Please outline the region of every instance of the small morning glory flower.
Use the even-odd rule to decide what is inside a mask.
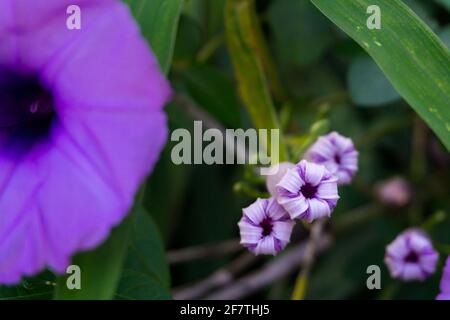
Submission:
[[[397,278],[406,281],[411,281],[418,280],[422,281],[435,272],[436,266],[438,259],[438,254],[433,247],[430,239],[425,233],[418,229],[409,229],[397,236],[386,248],[385,262],[393,278]]]
[[[16,283],[24,276],[30,276],[48,267],[57,273],[63,273],[74,253],[93,248],[105,240],[112,228],[121,222],[132,204],[137,189],[152,169],[166,140],[166,118],[162,110],[170,94],[170,88],[159,69],[158,63],[141,35],[128,9],[121,1],[107,0],[77,0],[82,12],[82,30],[70,30],[66,27],[67,9],[73,0],[1,0],[0,7],[0,283],[9,284]]]
[[[240,229],[241,244],[257,255],[263,254],[270,255],[275,255],[282,250],[289,243],[294,223],[289,217],[288,213],[279,205],[273,197],[269,199],[258,199],[252,204],[243,210],[243,216],[238,225]]]
[[[293,168],[288,170],[277,186],[277,191],[278,195],[277,200],[280,205],[287,211],[292,219],[299,218],[311,222],[316,219],[330,216],[337,203],[339,197],[337,189],[337,178],[328,171],[324,166],[303,160]]]
[[[381,183],[376,186],[376,194],[379,200],[383,203],[388,205],[401,207],[407,205],[411,201],[412,193],[411,187],[408,182],[404,179],[400,177],[395,177]]]
[[[352,140],[341,135],[336,132],[332,132],[327,135],[321,137],[305,152],[305,158],[310,161],[324,165],[330,172],[338,177],[338,182],[340,185],[349,184],[351,181],[358,168],[358,152],[356,151]]]
[[[450,255],[447,259],[443,272],[442,279],[441,277],[440,287],[441,293],[437,296],[436,300],[450,300]]]

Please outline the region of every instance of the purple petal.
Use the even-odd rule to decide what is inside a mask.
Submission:
[[[166,118],[161,109],[170,95],[170,88],[160,71],[157,62],[140,33],[127,7],[118,1],[104,0],[81,0],[76,3],[83,8],[82,30],[70,31],[65,28],[66,7],[73,2],[66,0],[1,0],[0,8],[0,65],[28,74],[34,72],[53,95],[57,116],[47,138],[31,146],[27,152],[15,153],[23,142],[14,138],[5,129],[0,132],[0,263],[0,283],[16,283],[23,275],[32,275],[47,266],[59,273],[64,271],[74,253],[93,248],[106,239],[112,227],[116,226],[128,212],[138,187],[151,171],[166,140]]]
[[[444,269],[442,277],[440,284],[440,288],[443,293],[445,293],[450,294],[450,255],[447,259]]]
[[[243,209],[243,212],[246,217],[252,221],[255,225],[259,225],[266,217],[266,212],[265,212],[267,204],[267,200],[265,199],[257,199],[255,202],[246,208]]]
[[[298,194],[301,187],[304,183],[304,182],[299,176],[297,168],[292,168],[294,169],[289,169],[278,184],[276,185],[278,194],[288,192],[294,195]]]
[[[309,163],[309,165],[305,167],[305,181],[313,186],[317,186],[321,181],[326,169],[325,168],[324,166],[313,163]]]
[[[318,198],[330,200],[339,199],[337,184],[334,182],[324,182],[319,185],[317,191],[317,196]]]
[[[283,219],[288,217],[288,214],[284,208],[278,204],[278,202],[273,198],[271,198],[268,203],[266,211],[267,216],[268,216],[274,220],[278,220]]]
[[[297,218],[305,212],[308,208],[309,207],[307,202],[305,198],[301,195],[297,197],[279,197],[277,200],[280,205],[288,212],[292,220]]]
[[[265,255],[275,255],[278,253],[275,247],[275,242],[274,237],[270,236],[267,236],[262,239],[257,245],[254,251],[256,255],[264,254]]]
[[[426,277],[419,265],[415,263],[405,263],[403,267],[402,278],[402,279],[406,281],[417,280],[424,280]]]
[[[243,219],[238,223],[240,230],[241,244],[257,244],[260,240],[262,236],[262,230],[260,227],[250,224]]]
[[[276,173],[272,175],[267,176],[266,181],[266,185],[267,189],[272,196],[276,197],[278,194],[276,188],[276,186],[281,180],[290,168],[291,169],[295,167],[296,166],[292,163],[288,162],[285,162],[275,165]]]
[[[294,224],[294,222],[290,220],[286,221],[278,221],[274,222],[273,227],[273,236],[278,239],[284,242],[289,242]]]
[[[324,217],[328,217],[331,215],[331,211],[329,206],[325,201],[317,199],[307,199],[307,201],[309,205],[309,209],[308,211],[309,215],[308,219],[311,223],[314,220],[319,219]]]

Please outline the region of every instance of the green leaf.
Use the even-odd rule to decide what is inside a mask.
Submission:
[[[73,260],[72,264],[80,267],[81,273],[81,289],[69,290],[67,287],[67,279],[69,275],[62,276],[58,279],[55,294],[55,299],[60,300],[81,300],[79,299],[105,300],[113,298],[115,290],[119,281],[124,259],[126,255],[127,243],[128,235],[133,217],[133,213],[124,220],[121,225],[114,229],[106,242],[102,245],[94,250],[76,255]]]
[[[269,21],[274,33],[277,44],[276,49],[285,60],[299,66],[304,66],[317,61],[323,54],[327,48],[333,42],[333,34],[330,26],[332,26],[308,1],[288,0],[274,1],[268,11]],[[313,38],[310,34],[314,34]]]
[[[262,38],[262,34],[255,11],[254,0],[228,0],[225,9],[225,17],[226,35],[229,53],[234,67],[234,71],[237,79],[240,95],[250,115],[256,129],[278,129],[279,125],[271,95],[268,86],[268,80],[264,72],[265,62],[263,49],[265,46],[261,44]],[[284,144],[281,140],[280,145],[280,161],[283,161],[287,156]]]
[[[193,19],[189,16],[185,15],[181,15],[179,23],[179,31],[176,38],[173,61],[174,65],[178,65],[182,67],[186,65],[190,65],[194,61],[198,51],[200,50],[202,43],[202,33],[201,26]]]
[[[55,276],[49,271],[45,271],[40,274],[31,278],[27,279],[23,279],[21,283],[17,285],[13,286],[0,286],[0,300],[30,300],[39,299],[37,300],[51,299],[53,295],[54,287],[54,280]]]
[[[124,0],[130,7],[133,14],[140,26],[142,34],[149,42],[160,64],[163,71],[167,73],[172,60],[180,13],[182,8],[183,0]]]
[[[356,41],[372,56],[396,89],[426,122],[450,151],[450,52],[433,32],[420,20],[416,14],[400,0],[356,0],[352,1],[344,0],[311,0],[324,14]],[[381,8],[382,22],[382,30],[370,30],[365,26],[369,16],[366,12],[369,5],[377,5]]]
[[[377,106],[391,103],[400,99],[400,96],[390,83],[374,61],[368,57],[356,57],[352,62],[348,74],[348,85],[351,97],[355,104],[363,106]]]
[[[168,266],[166,262],[164,249],[159,232],[154,223],[150,215],[143,209],[139,209],[133,222],[132,228],[129,241],[128,255],[125,262],[122,277],[116,295],[117,298],[124,299],[170,299],[170,275]]]
[[[237,128],[241,127],[240,114],[240,103],[236,96],[232,81],[219,69],[212,66],[202,65],[198,65],[186,70],[182,74],[183,78],[190,95],[202,108],[215,118],[220,121],[228,127]]]

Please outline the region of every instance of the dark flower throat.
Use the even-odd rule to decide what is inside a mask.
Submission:
[[[20,74],[5,70],[0,68],[0,129],[10,129],[16,134],[34,139],[47,135],[54,117],[54,112],[51,94],[42,86],[37,77],[20,75]]]

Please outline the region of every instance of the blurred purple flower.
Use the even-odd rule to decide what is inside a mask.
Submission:
[[[0,8],[0,283],[15,284],[21,277],[35,274],[47,266],[59,273],[64,272],[74,252],[94,248],[106,239],[111,229],[123,219],[132,204],[137,188],[152,169],[166,140],[166,118],[161,109],[170,95],[170,88],[160,71],[156,60],[142,37],[127,7],[118,0],[77,0],[82,10],[82,30],[70,30],[66,28],[66,8],[74,1],[66,0],[1,0]]]
[[[418,229],[409,229],[397,236],[386,248],[385,262],[393,278],[401,279],[405,281],[424,280],[430,275],[434,273],[436,268],[436,264],[438,260],[438,254],[433,247],[431,241],[425,233]]]
[[[381,202],[388,205],[397,206],[405,206],[410,202],[411,198],[411,188],[407,181],[400,177],[395,177],[383,182],[376,186],[376,193]]]
[[[444,268],[443,273],[440,284],[440,288],[441,292],[437,297],[436,299],[439,300],[450,300],[450,255],[447,259],[446,264]]]
[[[286,211],[278,204],[274,198],[268,199],[258,199],[248,207],[243,209],[243,216],[238,225],[240,229],[241,244],[257,255],[262,254],[275,255],[282,250],[289,243],[294,223],[289,217]]]
[[[330,172],[338,177],[338,183],[341,185],[350,183],[358,168],[358,152],[356,151],[352,140],[341,135],[336,132],[332,132],[327,135],[321,137],[305,152],[305,158],[310,161],[324,165]]]
[[[316,219],[330,216],[332,211],[335,207],[339,198],[337,187],[337,178],[328,171],[324,166],[303,160],[293,168],[288,170],[277,186],[278,197],[277,198],[278,203],[287,211],[292,219],[299,218],[311,222]]]
[[[295,167],[295,164],[288,162],[282,162],[282,163],[275,165],[274,168],[276,171],[276,173],[272,175],[268,175],[266,179],[266,185],[267,189],[272,196],[275,197],[277,196],[276,186],[281,180],[289,169]]]

